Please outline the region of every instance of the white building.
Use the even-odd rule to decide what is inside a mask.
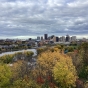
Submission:
[[[76,41],[76,36],[72,36],[71,39],[71,41]]]
[[[65,36],[62,36],[62,42],[65,42]]]
[[[53,42],[56,42],[56,37],[54,35],[53,40]]]

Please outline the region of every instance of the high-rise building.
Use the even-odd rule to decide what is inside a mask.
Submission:
[[[54,36],[53,38],[53,42],[59,42],[59,38]]]
[[[76,36],[72,36],[71,39],[71,41],[76,41]]]
[[[56,37],[56,42],[59,42],[59,37]]]
[[[37,40],[40,40],[40,38],[41,37],[37,36]]]
[[[44,39],[47,40],[48,38],[48,34],[44,34]]]
[[[56,42],[56,37],[54,35],[53,40],[53,42]]]
[[[65,36],[62,36],[62,42],[65,42]]]
[[[62,42],[62,37],[61,38],[60,36],[59,41]]]
[[[41,40],[43,40],[43,36],[41,36]]]
[[[66,42],[70,42],[70,36],[68,35],[66,35]]]

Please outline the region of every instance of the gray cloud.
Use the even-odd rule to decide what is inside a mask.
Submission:
[[[85,1],[81,0],[0,0],[0,31],[0,36],[5,37],[13,37],[11,38],[17,37],[19,38],[23,36],[26,38],[32,36],[43,35],[44,33],[53,34],[59,36],[68,34],[71,35],[77,35],[81,36],[82,34],[87,36],[88,30],[88,14],[87,10],[88,6],[88,1],[86,0]]]

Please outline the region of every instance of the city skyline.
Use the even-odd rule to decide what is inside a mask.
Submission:
[[[9,37],[11,38],[5,37],[7,38],[3,37],[5,38],[0,38],[0,40],[11,40],[9,39],[14,40],[27,40],[31,39],[36,40],[47,40],[51,37],[55,37],[61,38],[62,37],[66,38],[66,36],[69,36],[70,38],[75,36],[77,40],[78,38],[78,40],[81,39],[88,39],[88,38],[85,37],[79,38],[77,36],[73,35],[67,35],[69,34],[65,35],[60,35],[62,36],[58,35],[58,36],[53,34],[51,35],[47,34],[47,39],[45,38],[45,34],[41,35],[38,35],[34,37],[35,36],[31,37],[33,36],[29,37],[29,36],[26,38],[21,37],[19,38],[15,37],[17,38],[13,38]],[[52,39],[53,38],[51,38],[51,39]]]
[[[41,36],[48,33],[49,35],[64,36],[68,34],[68,35],[73,36],[77,36],[77,38],[84,38],[82,37],[88,38],[88,10],[87,12],[88,4],[88,0],[82,1],[84,0],[0,0],[0,39],[13,38],[25,39],[30,38],[36,38],[37,36]]]

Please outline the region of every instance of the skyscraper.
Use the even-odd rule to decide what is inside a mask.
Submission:
[[[58,42],[59,40],[60,39],[56,36],[55,35],[52,39],[53,42]]]
[[[66,42],[70,42],[70,36],[68,35],[66,35]]]
[[[56,37],[54,35],[53,40],[53,42],[56,42]]]
[[[56,37],[56,42],[59,42],[59,37]]]
[[[41,40],[43,40],[43,36],[41,36]]]
[[[44,39],[47,40],[48,38],[48,34],[44,34]]]
[[[62,42],[65,42],[65,36],[62,36]]]
[[[62,42],[62,37],[61,38],[60,36],[59,41]]]

